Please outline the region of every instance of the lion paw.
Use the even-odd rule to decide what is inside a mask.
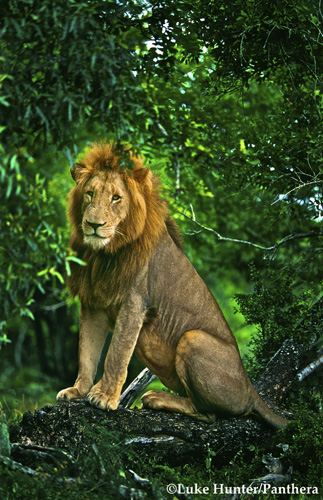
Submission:
[[[119,398],[117,398],[113,397],[108,394],[105,393],[99,389],[92,388],[88,394],[87,396],[87,400],[89,401],[91,405],[103,410],[116,410],[119,404]]]
[[[69,387],[59,392],[58,393],[56,397],[57,401],[68,401],[74,399],[83,399],[84,396],[81,395],[77,388],[73,387]]]
[[[141,400],[143,405],[143,407],[158,410],[163,408],[164,406],[162,401],[161,400],[159,391],[156,391],[150,390],[142,396]]]

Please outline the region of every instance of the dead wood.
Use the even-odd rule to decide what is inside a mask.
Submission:
[[[254,384],[254,386],[264,401],[272,407],[276,406],[278,408],[282,409],[291,386],[295,383],[297,372],[301,365],[302,361],[302,356],[305,350],[304,346],[302,344],[294,342],[292,339],[288,339],[270,360],[262,374]],[[283,416],[287,416],[286,412]]]
[[[133,381],[126,389],[122,394],[120,400],[120,406],[124,408],[130,408],[137,398],[145,389],[156,377],[148,368],[145,368]]]

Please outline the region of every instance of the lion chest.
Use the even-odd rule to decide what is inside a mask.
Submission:
[[[82,303],[92,308],[106,309],[110,307],[114,307],[121,303],[127,293],[131,276],[126,279],[120,269],[120,264],[116,256],[112,256],[106,255],[102,252],[87,252],[79,257],[87,263],[82,267],[74,263],[71,267],[71,277],[68,278],[67,284],[74,296],[78,295]]]

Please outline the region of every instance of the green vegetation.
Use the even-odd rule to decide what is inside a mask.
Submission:
[[[264,473],[264,451],[250,446],[247,455],[238,452],[226,466],[216,468],[212,463],[212,458],[216,455],[216,451],[208,450],[206,460],[198,459],[193,463],[172,467],[161,463],[157,455],[149,457],[132,454],[122,446],[123,441],[122,436],[107,430],[103,427],[96,426],[93,431],[88,427],[86,431],[93,441],[92,449],[80,451],[76,467],[67,460],[57,468],[46,464],[38,466],[35,476],[30,477],[24,472],[2,468],[1,473],[0,493],[5,500],[29,498],[37,498],[41,495],[43,499],[76,498],[86,499],[109,498],[140,498],[154,500],[169,498],[178,499],[178,495],[171,496],[166,493],[166,485],[175,485],[179,488],[186,489],[189,494],[187,498],[224,498],[220,488],[227,488],[229,493],[231,488],[239,486],[257,486],[256,478],[264,477],[268,471]],[[318,488],[320,492],[322,487],[322,446],[321,435],[322,417],[314,414],[308,408],[297,414],[297,423],[279,432],[276,438],[275,455],[284,465],[284,469],[293,476],[292,483],[299,488],[305,485]],[[308,498],[307,494],[288,495],[269,493],[261,498],[282,499],[291,498],[302,500]],[[282,487],[286,483],[276,484],[272,479],[270,483],[274,488]],[[195,487],[207,489],[211,494],[203,494]]]
[[[320,1],[278,2],[258,2],[254,0],[213,1],[101,0],[9,0],[0,4],[0,319],[1,372],[0,391],[2,407],[11,421],[25,411],[54,401],[56,391],[73,380],[76,369],[78,304],[69,298],[63,282],[73,256],[68,250],[67,195],[73,183],[67,168],[92,140],[108,138],[127,142],[144,154],[148,165],[161,176],[164,194],[184,236],[186,253],[218,299],[243,351],[250,375],[256,377],[286,337],[308,345],[318,337],[310,363],[321,347],[322,224],[323,140],[322,126],[323,90],[322,12]],[[298,422],[280,435],[281,442],[288,444],[290,455],[283,459],[292,462],[299,485],[321,485],[322,447],[320,443],[321,377],[319,369],[305,381],[303,388],[292,392]],[[244,484],[261,473],[261,450],[254,450],[248,463],[237,456],[227,468],[212,469],[212,449],[207,462],[175,469],[134,458],[136,472],[144,477],[157,476],[154,495],[158,498],[160,485],[171,482]],[[109,466],[109,475],[88,486],[48,480],[44,491],[44,481],[1,468],[1,498],[60,498],[102,498],[102,491],[125,484],[122,465]],[[132,379],[140,369],[139,362],[133,359],[128,379]],[[100,478],[98,460],[93,475]],[[115,453],[109,448],[100,455]]]

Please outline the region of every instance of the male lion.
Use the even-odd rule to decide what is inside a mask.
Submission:
[[[117,409],[131,355],[135,352],[146,366],[157,375],[164,385],[180,395],[165,392],[149,391],[141,398],[145,407],[180,412],[206,422],[213,422],[216,415],[242,415],[252,412],[276,428],[284,427],[287,421],[273,413],[257,394],[244,370],[235,339],[216,301],[181,249],[181,241],[176,224],[168,215],[166,204],[158,195],[158,182],[149,169],[144,167],[141,159],[129,153],[133,168],[121,170],[120,155],[113,144],[93,144],[82,161],[78,163],[72,173],[76,186],[71,190],[69,214],[72,226],[70,246],[87,265],[72,264],[68,285],[73,296],[78,295],[81,303],[80,317],[79,370],[74,386],[60,391],[57,396],[58,401],[87,397],[91,404],[101,409],[112,410]],[[104,367],[104,374],[100,381],[93,386],[98,362],[109,327],[114,330]]]

